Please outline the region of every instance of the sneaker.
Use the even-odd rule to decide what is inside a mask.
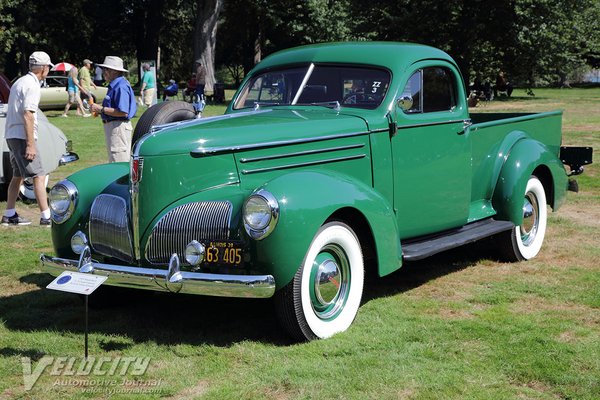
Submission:
[[[62,114],[61,117],[67,118],[69,116],[66,114]]]
[[[40,217],[40,226],[45,226],[50,227],[51,225],[51,220],[50,218],[46,219],[42,217],[41,219]]]
[[[85,114],[83,116],[85,119],[85,117],[89,117],[92,115],[89,113]]]
[[[11,217],[4,216],[3,215],[1,224],[4,226],[10,226],[27,225],[31,224],[31,221],[21,217],[16,213],[15,214],[15,215]]]

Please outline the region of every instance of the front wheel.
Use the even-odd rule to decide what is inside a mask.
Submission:
[[[299,269],[291,282],[277,293],[276,304],[278,316],[284,328],[297,340],[309,340],[326,338],[348,329],[356,317],[362,296],[364,281],[364,265],[362,252],[359,240],[351,228],[342,222],[330,222],[321,227],[314,238]]]
[[[508,261],[514,261],[528,260],[536,256],[539,252],[543,243],[547,222],[547,210],[546,197],[543,185],[534,175],[529,180],[527,184],[523,201],[523,220],[522,224],[500,235],[500,249],[502,257]]]

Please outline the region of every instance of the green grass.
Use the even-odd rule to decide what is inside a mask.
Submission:
[[[139,380],[160,380],[160,394],[114,395],[118,398],[297,399],[595,399],[600,396],[600,201],[599,166],[593,163],[579,179],[581,193],[569,193],[567,202],[558,212],[550,215],[545,245],[537,258],[526,263],[502,264],[489,257],[490,242],[483,242],[407,265],[393,275],[367,282],[363,304],[351,330],[327,340],[298,344],[291,343],[276,323],[270,300],[236,300],[134,292],[122,298],[120,307],[90,311],[90,354],[97,357],[151,357],[150,368]],[[24,390],[20,357],[65,356],[80,357],[83,353],[83,306],[77,296],[44,289],[51,277],[43,272],[37,259],[40,252],[52,252],[49,230],[34,226],[0,230],[0,398],[108,398],[108,392],[84,393],[82,387],[56,385],[56,378],[45,372],[31,392]],[[540,111],[564,109],[564,144],[592,146],[600,150],[600,89],[537,89],[533,98],[516,89],[513,97],[478,106],[476,111]],[[58,169],[50,180],[56,181],[81,168],[103,162],[106,158],[101,122],[94,118],[57,118],[58,112],[48,112],[49,117],[72,141],[81,161]],[[36,207],[18,204],[19,209],[36,216]],[[222,113],[224,107],[208,107],[206,115]],[[107,382],[111,377],[82,377]]]

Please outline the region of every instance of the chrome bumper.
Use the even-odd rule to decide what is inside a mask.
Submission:
[[[61,166],[79,160],[79,158],[77,154],[72,152],[68,152],[68,153],[62,155],[59,161],[59,165]]]
[[[104,264],[92,261],[90,249],[86,247],[79,260],[72,260],[48,256],[41,253],[40,260],[47,271],[56,277],[64,271],[70,271],[100,275],[109,277],[104,284],[139,289],[178,293],[227,297],[266,298],[271,297],[275,291],[275,281],[272,275],[236,275],[214,274],[179,271],[179,260],[176,254],[171,257],[168,270],[144,268],[140,267]]]

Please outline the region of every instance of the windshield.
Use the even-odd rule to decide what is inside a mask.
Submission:
[[[389,86],[390,76],[389,71],[367,67],[355,67],[316,65],[311,64],[310,66],[273,70],[257,74],[248,81],[234,105],[234,109],[250,108],[258,106],[305,105],[327,105],[338,104],[342,106],[373,109],[381,104]]]

